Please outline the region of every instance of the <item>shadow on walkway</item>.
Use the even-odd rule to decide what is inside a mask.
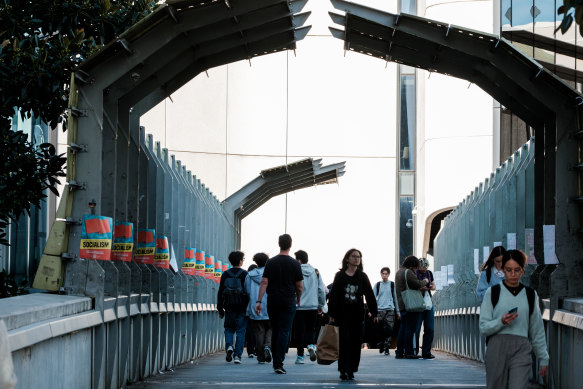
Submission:
[[[436,360],[415,360],[395,359],[393,349],[390,356],[379,355],[378,350],[363,350],[359,372],[355,373],[355,381],[340,382],[336,363],[328,366],[322,366],[308,360],[302,365],[295,365],[295,350],[290,350],[285,361],[286,376],[275,374],[270,364],[259,365],[255,359],[244,357],[240,365],[225,362],[224,353],[215,353],[178,367],[175,371],[161,374],[131,386],[132,389],[179,388],[234,388],[238,387],[265,388],[271,387],[296,388],[345,388],[349,386],[403,388],[485,388],[485,368],[481,363],[456,357],[446,353],[434,352]]]

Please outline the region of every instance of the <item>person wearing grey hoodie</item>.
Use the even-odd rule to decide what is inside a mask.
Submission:
[[[245,280],[245,288],[250,297],[247,312],[249,319],[250,326],[255,335],[257,359],[259,364],[270,363],[272,359],[271,346],[271,340],[272,332],[267,309],[262,310],[258,315],[254,308],[257,300],[260,284],[264,274],[265,265],[269,258],[266,253],[258,253],[253,256],[253,261],[257,264],[257,268],[249,271]],[[264,294],[261,301],[263,306],[267,307],[267,294]]]
[[[296,364],[304,364],[304,348],[307,348],[311,361],[316,361],[316,348],[313,342],[315,335],[317,319],[317,315],[321,314],[326,304],[326,289],[318,271],[308,264],[308,255],[304,250],[300,250],[295,253],[295,258],[300,262],[303,278],[303,291],[300,301],[300,305],[297,309],[294,321],[294,336],[297,349],[297,353]]]

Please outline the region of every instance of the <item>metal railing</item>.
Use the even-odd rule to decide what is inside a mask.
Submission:
[[[154,288],[154,292],[104,298],[102,311],[91,309],[92,301],[86,297],[35,294],[0,300],[0,320],[6,321],[15,371],[18,381],[17,388],[48,387],[71,388],[119,388],[224,348],[221,325],[216,310],[216,296],[217,284],[213,281],[202,277],[178,274],[171,276],[152,268],[151,278],[158,278],[165,287]],[[19,305],[30,307],[24,311],[14,307]],[[170,296],[165,302],[158,297],[162,295]]]

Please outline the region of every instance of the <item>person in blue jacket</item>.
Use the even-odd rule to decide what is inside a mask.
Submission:
[[[486,262],[483,264],[479,278],[476,291],[476,296],[480,304],[482,303],[486,290],[490,287],[501,283],[505,278],[502,269],[502,256],[506,253],[506,249],[502,246],[497,246],[492,249]]]
[[[249,317],[249,323],[251,328],[254,333],[255,342],[255,347],[257,358],[259,364],[271,363],[272,359],[271,346],[271,340],[272,332],[267,309],[262,310],[260,313],[256,313],[254,309],[257,299],[260,286],[266,264],[269,258],[267,254],[263,253],[258,253],[254,255],[253,260],[257,265],[257,267],[249,271],[245,281],[245,288],[250,297],[247,309],[247,314]],[[262,305],[267,306],[267,293],[262,296]]]

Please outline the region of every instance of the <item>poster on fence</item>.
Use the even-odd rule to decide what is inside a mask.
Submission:
[[[452,264],[448,264],[447,267],[447,284],[453,284],[455,283],[454,272],[454,265]]]
[[[79,257],[85,259],[111,260],[112,239],[113,240],[112,228],[113,220],[109,216],[87,215],[83,215]]]
[[[138,231],[138,241],[136,251],[134,256],[134,260],[136,263],[149,264],[154,264],[154,258],[156,245],[155,236],[155,229],[142,229]]]
[[[479,258],[480,254],[479,249],[474,249],[474,270],[475,274],[479,274],[480,272],[480,267]]]
[[[527,263],[530,264],[537,264],[537,261],[535,256],[534,247],[534,229],[532,228],[525,228],[525,253],[527,257]]]
[[[516,245],[517,241],[516,237],[516,233],[507,233],[507,245],[506,249],[510,250],[511,248],[512,250],[516,249]]]
[[[434,274],[434,278],[435,282],[436,290],[440,290],[442,289],[441,276],[441,271],[435,271]]]
[[[114,260],[129,262],[132,258],[134,244],[133,231],[133,224],[129,222],[116,222],[114,229],[114,240],[111,258]]]

